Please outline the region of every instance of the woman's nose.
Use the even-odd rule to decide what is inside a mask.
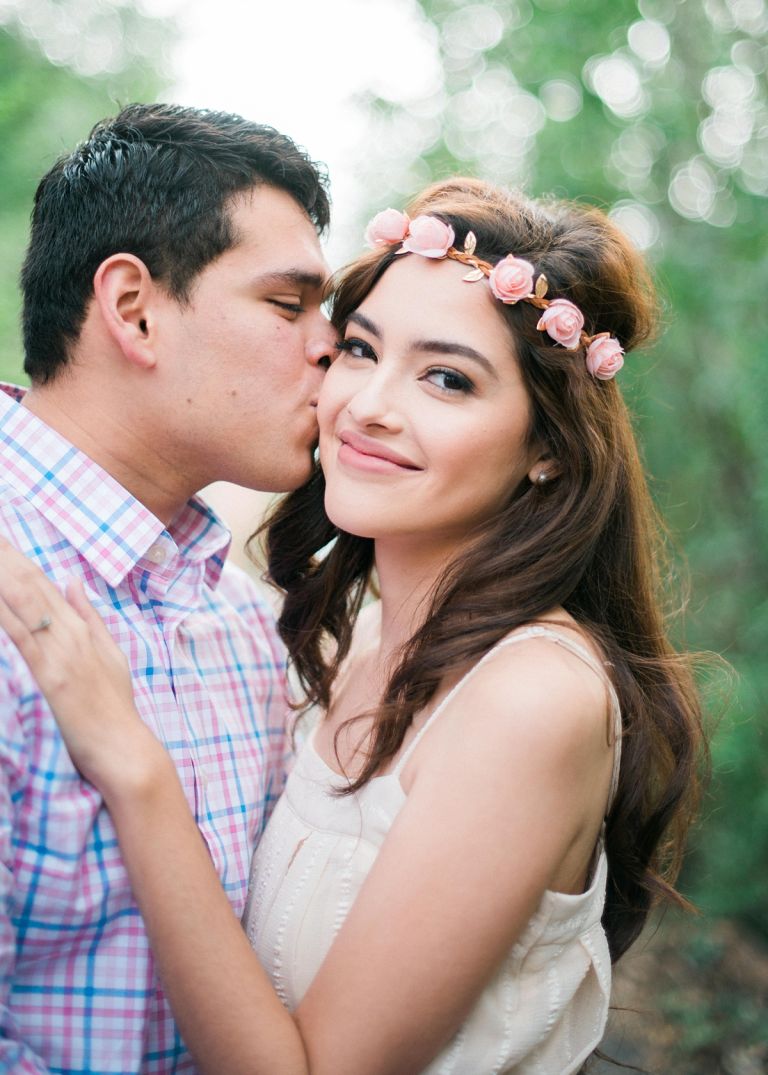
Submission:
[[[360,426],[371,425],[379,425],[394,430],[402,427],[402,417],[398,403],[397,393],[391,380],[378,368],[374,368],[368,376],[365,383],[349,398],[346,408],[353,420]]]

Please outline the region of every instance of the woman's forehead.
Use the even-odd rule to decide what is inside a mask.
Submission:
[[[360,305],[359,311],[374,320],[379,319],[393,329],[418,329],[432,333],[438,329],[444,332],[449,328],[488,335],[509,342],[508,330],[485,280],[466,282],[467,267],[451,260],[438,260],[407,254],[398,257],[388,267]]]

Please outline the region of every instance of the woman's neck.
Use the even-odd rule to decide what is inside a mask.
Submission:
[[[381,600],[381,622],[380,653],[383,662],[388,662],[416,632],[426,619],[434,589],[457,550],[452,544],[449,551],[433,543],[429,545],[416,545],[411,542],[393,539],[382,542],[377,540],[375,548],[375,561]]]

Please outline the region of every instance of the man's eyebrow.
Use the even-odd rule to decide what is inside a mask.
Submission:
[[[420,353],[432,354],[455,355],[467,358],[477,363],[494,379],[498,379],[498,372],[490,360],[480,352],[471,347],[457,342],[433,339],[413,341],[410,345],[411,349]],[[354,311],[348,315],[347,321],[355,323],[379,339],[383,336],[377,325],[359,311]]]
[[[296,268],[266,273],[255,278],[255,283],[260,286],[273,287],[306,287],[317,290],[324,288],[326,281],[326,276],[322,273]]]

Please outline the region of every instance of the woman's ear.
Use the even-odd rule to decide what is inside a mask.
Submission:
[[[540,455],[529,468],[528,475],[530,482],[534,485],[541,486],[546,484],[558,476],[560,472],[560,468],[556,461],[548,453]]]
[[[133,364],[146,368],[154,367],[156,359],[153,340],[155,283],[143,261],[132,254],[121,253],[110,256],[101,263],[94,277],[94,295],[106,329],[126,359]]]

